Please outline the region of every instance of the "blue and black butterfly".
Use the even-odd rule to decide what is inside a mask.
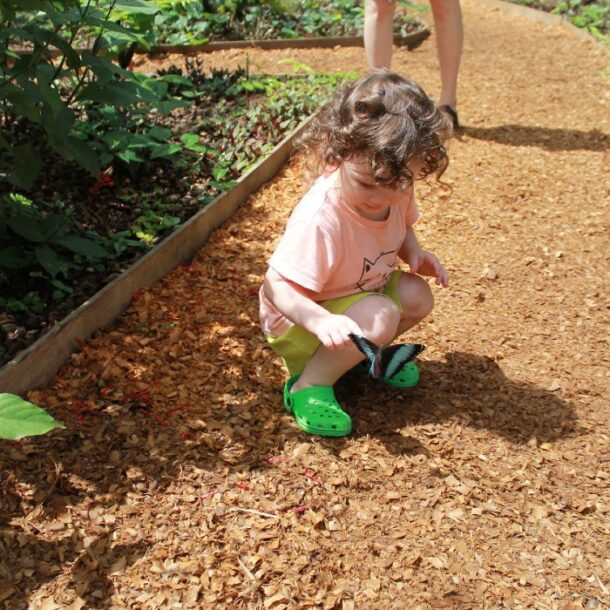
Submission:
[[[362,336],[350,333],[349,337],[357,347],[366,357],[370,366],[369,371],[369,375],[374,379],[390,379],[400,371],[406,363],[412,360],[426,348],[421,344],[399,344],[384,346],[380,346]]]

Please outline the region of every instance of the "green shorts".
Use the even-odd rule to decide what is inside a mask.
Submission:
[[[321,344],[318,338],[313,334],[296,325],[278,337],[268,336],[267,340],[270,345],[282,358],[291,376],[301,374],[307,364]],[[398,284],[402,271],[395,270],[382,290],[362,292],[347,296],[318,303],[332,314],[340,314],[345,312],[349,307],[367,296],[376,295],[384,295],[390,298],[398,307],[401,314],[403,309],[398,293]]]

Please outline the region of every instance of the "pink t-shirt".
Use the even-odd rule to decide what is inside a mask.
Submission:
[[[398,252],[404,240],[407,228],[415,223],[418,217],[418,211],[412,188],[405,195],[404,202],[390,207],[389,217],[383,221],[367,219],[348,207],[340,198],[337,186],[338,170],[327,176],[321,176],[294,209],[283,234],[268,265],[286,279],[316,293],[316,302],[352,295],[360,291],[381,290],[398,263]],[[266,335],[279,336],[285,332],[293,325],[266,297],[261,287],[260,294],[260,315],[263,331]]]

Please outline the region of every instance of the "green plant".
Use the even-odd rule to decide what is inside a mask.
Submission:
[[[138,217],[132,231],[137,238],[146,244],[150,245],[158,240],[159,235],[164,233],[168,229],[173,229],[180,223],[180,219],[176,217],[159,214],[153,211],[149,211]]]
[[[513,2],[562,16],[578,27],[586,30],[595,38],[607,46],[610,46],[610,6],[606,0],[512,0]]]
[[[32,201],[21,195],[11,194],[0,198],[0,269],[4,274],[4,283],[9,283],[12,275],[29,270],[31,277],[47,277],[56,290],[54,297],[59,299],[70,290],[57,276],[67,277],[70,270],[78,267],[82,260],[97,260],[107,258],[109,254],[94,241],[77,234],[69,217],[63,213],[44,215]]]
[[[55,419],[45,411],[32,403],[22,399],[17,395],[2,393],[0,397],[0,438],[11,440],[17,440],[30,436],[41,435],[58,428],[65,428],[65,425]]]
[[[164,98],[168,84],[135,75],[112,61],[121,51],[133,44],[147,42],[141,34],[125,27],[112,17],[114,11],[129,11],[129,16],[145,16],[150,22],[158,9],[146,0],[89,0],[85,3],[75,0],[60,0],[53,2],[42,0],[0,0],[0,111],[3,132],[0,138],[0,177],[21,188],[30,188],[42,170],[49,149],[79,164],[97,178],[101,166],[113,160],[103,136],[108,129],[104,124],[98,132],[90,128],[91,121],[100,127],[99,117],[105,118],[116,130],[124,130],[123,136],[128,138],[129,118],[141,108],[157,107],[161,112],[167,112],[176,106]],[[79,49],[74,45],[80,39],[92,41],[86,49]],[[138,110],[125,113],[126,108]]]
[[[124,15],[125,22],[130,28],[140,31],[145,35],[148,44],[185,44],[202,43],[213,40],[292,38],[307,36],[336,36],[361,34],[363,25],[363,4],[352,0],[270,0],[259,2],[252,0],[152,0],[159,10],[149,28],[138,15]],[[418,23],[416,16],[428,10],[427,4],[417,4],[408,0],[400,0],[400,4],[407,11],[401,11],[395,22],[397,33],[404,35]]]
[[[559,2],[554,9],[553,12],[567,17],[576,26],[587,30],[597,38],[608,43],[610,42],[607,35],[610,30],[610,5],[607,3],[596,3],[589,0],[565,0]]]
[[[21,299],[0,297],[0,309],[11,313],[15,313],[31,311],[35,313],[39,313],[43,311],[47,308],[47,304],[43,301],[38,293],[34,292],[29,292]]]

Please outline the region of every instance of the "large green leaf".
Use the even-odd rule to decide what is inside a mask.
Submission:
[[[179,145],[171,143],[166,143],[158,145],[154,145],[150,147],[152,151],[150,157],[151,159],[158,158],[168,158],[182,151],[182,147]]]
[[[53,244],[61,245],[77,254],[80,254],[93,259],[105,258],[108,257],[108,253],[100,246],[93,241],[89,239],[73,235],[64,235],[52,240]]]
[[[48,236],[44,226],[40,220],[33,219],[22,216],[18,216],[14,218],[10,218],[5,222],[13,231],[28,241],[37,243],[45,241]]]
[[[41,219],[37,219],[24,215],[20,215],[9,219],[5,222],[13,231],[28,241],[38,243],[44,242],[63,229],[68,221],[64,215],[57,214]]]
[[[130,13],[134,14],[138,13],[143,14],[154,14],[160,11],[159,7],[155,6],[153,2],[148,2],[144,0],[117,0],[116,4],[114,5],[116,9],[127,9]]]
[[[129,29],[126,28],[115,22],[104,19],[93,18],[89,19],[89,23],[114,33],[124,40],[131,40],[135,41],[139,38],[138,34]]]
[[[9,246],[0,250],[0,268],[11,269],[21,269],[25,267],[30,263],[29,256],[23,249],[16,246]]]
[[[187,149],[193,151],[193,152],[204,153],[208,152],[208,149],[206,147],[199,144],[200,138],[199,134],[191,133],[185,133],[180,136],[181,141]]]
[[[64,276],[69,268],[69,262],[62,257],[50,247],[46,246],[40,246],[35,248],[35,257],[38,262],[47,272],[53,279],[60,273],[64,273]]]
[[[73,136],[68,136],[63,141],[54,143],[55,148],[63,155],[70,159],[74,160],[90,173],[94,177],[99,177],[100,171],[99,159],[91,147],[83,141]]]
[[[95,75],[99,86],[105,86],[112,78],[115,75],[123,77],[129,77],[130,73],[123,69],[109,58],[104,56],[102,57],[97,56],[88,51],[83,51],[82,56],[81,56],[83,64],[90,68]]]
[[[33,148],[32,144],[28,142],[19,146],[14,149],[15,157],[15,176],[18,184],[25,188],[30,188],[34,183],[42,168],[42,161],[38,152]]]
[[[10,83],[5,86],[5,91],[3,96],[12,106],[13,111],[19,115],[23,116],[36,123],[40,123],[40,114],[35,102],[29,94],[30,93],[19,89]]]
[[[65,55],[67,62],[68,66],[76,70],[81,67],[82,64],[78,53],[70,44],[68,41],[58,35],[56,35],[52,40],[52,45],[56,47]]]
[[[111,82],[102,87],[93,82],[84,88],[79,97],[80,100],[86,100],[104,104],[121,105],[130,105],[142,102],[157,102],[158,96],[133,82]]]
[[[44,410],[29,402],[22,399],[18,396],[11,394],[2,393],[0,396],[0,438],[12,440],[18,440],[24,437],[44,434],[56,428],[65,428],[65,425],[57,421]]]
[[[87,14],[83,10],[78,8],[78,0],[73,1],[75,2],[64,2],[63,10],[57,10],[47,2],[44,7],[47,16],[53,25],[64,26],[73,24],[76,25],[80,24],[83,20],[83,16]],[[73,4],[72,8],[68,7]]]
[[[170,139],[172,135],[172,131],[169,129],[158,125],[154,125],[148,132],[148,136],[155,139],[159,141],[165,141]]]

